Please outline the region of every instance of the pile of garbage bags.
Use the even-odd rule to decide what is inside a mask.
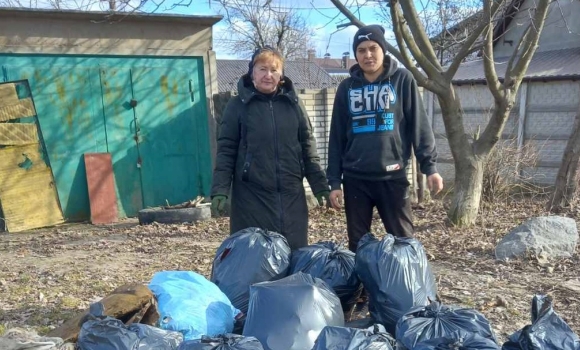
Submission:
[[[155,274],[148,285],[158,302],[159,320],[155,326],[131,324],[103,315],[98,303],[92,305],[90,315],[82,326],[77,345],[79,350],[147,350],[151,349],[190,350],[439,350],[447,349],[510,350],[580,350],[580,340],[554,311],[550,300],[544,296],[535,296],[532,303],[532,324],[513,334],[503,347],[499,346],[489,321],[476,310],[443,305],[438,301],[436,284],[423,247],[416,239],[395,237],[388,234],[381,240],[369,233],[361,240],[356,255],[334,243],[322,242],[291,252],[283,235],[256,228],[249,228],[230,236],[216,251],[210,280],[191,271],[165,271]],[[371,328],[353,328],[345,326],[345,311],[350,309],[358,297],[363,285],[369,297]]]

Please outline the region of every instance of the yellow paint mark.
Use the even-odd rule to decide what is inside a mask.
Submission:
[[[176,83],[174,80],[172,87],[172,93],[175,95],[177,95],[178,91],[177,81]]]
[[[34,73],[34,79],[36,82],[40,82],[42,79],[42,77],[39,70],[35,70]]]
[[[67,109],[66,118],[67,123],[70,129],[73,125],[73,117],[74,109],[74,105],[70,104],[65,108]],[[73,102],[74,104],[74,99]]]
[[[64,86],[61,80],[56,82],[57,88],[57,93],[61,101],[65,99],[66,95],[65,87]]]
[[[167,95],[169,94],[168,79],[166,76],[161,76],[161,81],[160,81],[162,93],[165,95]]]

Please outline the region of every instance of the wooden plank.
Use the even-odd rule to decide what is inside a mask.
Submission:
[[[16,145],[39,144],[39,139],[36,124],[32,124],[26,123],[27,124],[13,123],[0,123],[0,145]]]
[[[8,147],[0,149],[0,178],[4,177],[1,173],[6,172],[10,173],[27,166],[22,163],[28,163],[27,159],[31,162],[33,168],[39,167],[42,168],[46,168],[46,165],[43,160],[40,150],[40,144],[32,144],[28,145]]]
[[[45,163],[41,155],[38,144],[34,144],[16,147],[9,147],[0,149],[0,201],[7,232],[18,232],[41,227],[52,226],[63,222],[63,216],[60,208],[51,170]]]
[[[109,224],[117,221],[118,215],[117,201],[113,174],[111,154],[107,153],[86,153],[84,156],[87,180],[91,214],[91,222],[94,224]]]
[[[31,98],[26,98],[9,105],[4,105],[0,104],[0,122],[12,120],[37,115]]]
[[[17,94],[16,87],[14,83],[8,83],[4,84],[0,84],[0,106],[5,105],[9,105],[18,103],[19,99]]]

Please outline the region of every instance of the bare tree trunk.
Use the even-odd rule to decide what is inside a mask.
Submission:
[[[443,118],[447,133],[448,140],[454,161],[455,172],[454,191],[453,200],[448,212],[448,216],[451,222],[456,225],[462,227],[473,225],[475,223],[478,213],[482,191],[483,169],[484,156],[482,157],[475,154],[473,146],[466,134],[463,125],[463,117],[460,101],[455,92],[453,86],[449,85],[445,94],[438,96]]]
[[[422,204],[423,203],[430,198],[426,183],[426,176],[419,171],[417,173],[417,178],[416,180],[418,184],[417,189],[417,200],[418,204]]]
[[[470,226],[475,223],[479,209],[482,191],[483,169],[483,159],[479,159],[474,156],[464,159],[461,162],[455,161],[455,184],[453,200],[449,209],[448,216],[451,222],[458,226],[463,227]]]
[[[572,133],[568,141],[563,156],[562,162],[559,169],[557,177],[554,191],[547,204],[546,209],[553,212],[557,212],[570,204],[577,189],[576,178],[576,173],[578,169],[578,165],[580,158],[580,107],[576,116]]]

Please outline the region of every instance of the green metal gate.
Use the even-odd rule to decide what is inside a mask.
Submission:
[[[202,59],[178,57],[76,56],[20,55],[0,55],[1,79],[7,80],[28,79],[33,93],[44,141],[46,145],[64,215],[69,220],[84,220],[90,218],[90,212],[83,154],[91,152],[109,152],[112,156],[120,216],[133,216],[144,207],[179,203],[208,193],[211,180],[211,159],[209,147],[209,133]]]

